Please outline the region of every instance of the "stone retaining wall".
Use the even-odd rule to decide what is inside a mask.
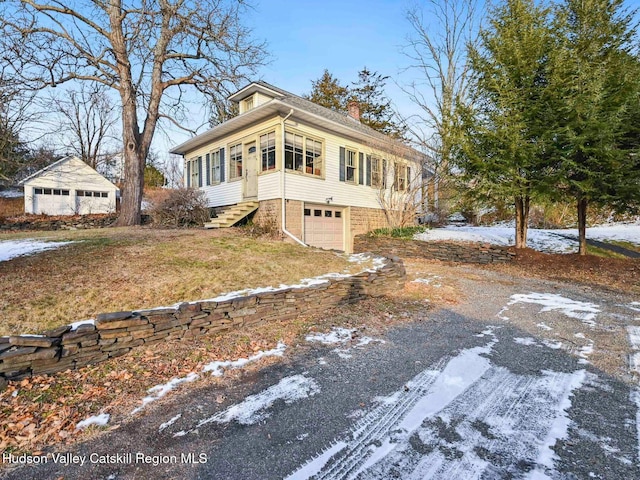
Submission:
[[[373,237],[366,235],[359,235],[354,240],[354,252],[370,251],[381,255],[433,259],[463,263],[477,263],[484,264],[511,261],[516,255],[506,247],[498,246],[486,243],[433,241],[425,241],[380,237]]]
[[[293,287],[220,301],[211,300],[183,303],[175,307],[98,314],[93,323],[83,324],[74,329],[69,325],[46,332],[42,335],[25,335],[0,337],[0,388],[9,380],[73,369],[100,362],[126,354],[133,348],[151,343],[181,339],[187,340],[198,336],[276,320],[292,319],[299,315],[323,311],[332,306],[356,302],[367,296],[382,296],[402,288],[406,276],[403,263],[398,257],[386,258],[382,267],[375,270],[341,278],[329,278],[325,282],[303,287]]]
[[[72,216],[57,216],[55,217],[35,215],[33,216],[29,215],[8,219],[0,219],[0,230],[14,230],[12,231],[33,230],[39,231],[48,230],[71,230],[95,228],[103,228],[112,226],[117,218],[117,214],[92,214],[94,215]]]

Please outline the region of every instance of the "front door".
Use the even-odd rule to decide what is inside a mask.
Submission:
[[[258,191],[258,170],[256,148],[255,141],[247,145],[247,151],[246,160],[244,163],[244,188],[243,195],[245,199],[257,197]]]

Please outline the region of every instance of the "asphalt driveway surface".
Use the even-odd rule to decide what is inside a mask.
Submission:
[[[5,470],[3,479],[307,479],[591,479],[640,479],[640,448],[638,438],[640,397],[635,360],[640,358],[640,300],[626,295],[530,279],[510,278],[472,267],[457,267],[436,278],[441,285],[456,281],[464,296],[458,304],[416,315],[381,337],[367,338],[363,332],[352,332],[341,342],[330,344],[316,342],[286,355],[281,363],[247,375],[230,389],[216,387],[191,388],[173,395],[138,419],[65,452],[76,456],[46,457],[46,463]],[[436,279],[425,271],[424,283]]]

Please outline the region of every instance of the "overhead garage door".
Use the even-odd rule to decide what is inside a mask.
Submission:
[[[326,205],[305,205],[304,214],[305,243],[312,246],[328,249],[344,250],[344,226],[343,209]]]

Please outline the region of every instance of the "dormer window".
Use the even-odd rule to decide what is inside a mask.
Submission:
[[[250,110],[254,108],[254,97],[252,96],[244,100],[244,110],[245,112]]]

